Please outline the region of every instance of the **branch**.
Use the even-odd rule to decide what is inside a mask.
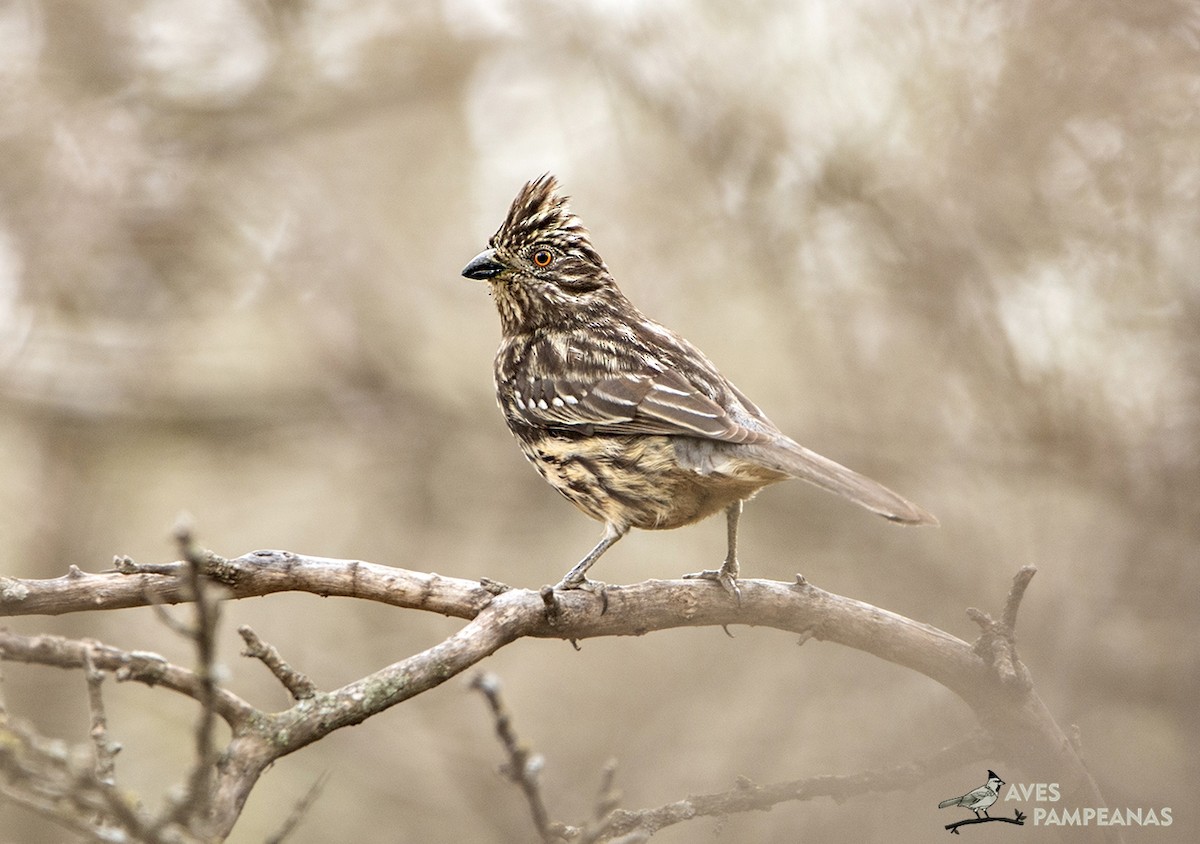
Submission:
[[[497,734],[510,760],[500,769],[503,775],[520,786],[529,804],[535,826],[541,839],[546,843],[561,837],[552,830],[540,787],[539,778],[544,760],[542,756],[532,753],[517,739],[511,723],[511,718],[500,696],[500,680],[496,675],[480,671],[471,682],[471,688],[480,691],[487,702],[493,717]]]
[[[592,820],[585,825],[580,836],[580,844],[588,844],[611,839],[608,835],[612,828],[622,795],[615,786],[617,763],[615,759],[610,759],[602,768],[602,779]],[[637,832],[621,836],[622,844],[646,840],[650,835]]]
[[[238,599],[284,592],[306,592],[321,596],[351,597],[400,607],[426,610],[460,618],[471,618],[496,595],[509,588],[494,581],[471,581],[357,561],[300,555],[286,551],[258,550],[230,560],[208,553],[201,568],[206,577],[224,587],[224,597]],[[19,579],[0,576],[0,616],[51,615],[191,602],[187,585],[180,579],[187,562],[141,565],[126,557],[115,557],[112,571],[88,574],[71,565],[65,575],[52,579]]]
[[[944,828],[953,834],[959,835],[958,828],[962,826],[992,822],[1003,822],[1023,826],[1027,816],[1018,809],[1015,812],[1013,818],[1001,817],[975,817],[948,824]]]
[[[705,581],[652,581],[608,588],[609,610],[601,615],[597,601],[588,593],[554,593],[555,624],[546,623],[546,609],[537,591],[512,589],[492,581],[473,581],[361,562],[300,555],[285,551],[256,551],[231,560],[208,554],[203,573],[225,587],[226,598],[255,597],[278,592],[300,591],[325,596],[346,596],[471,620],[499,605],[511,606],[522,619],[522,635],[579,640],[596,636],[631,635],[675,627],[741,624],[765,625],[862,649],[919,671],[950,686],[965,671],[980,674],[980,665],[966,644],[950,634],[865,603],[827,593],[798,578],[794,584],[742,579],[743,603],[730,602]],[[186,564],[140,565],[119,557],[117,570],[90,575],[73,568],[65,576],[46,580],[0,578],[0,615],[56,614],[190,601],[178,578]]]
[[[237,629],[246,646],[241,655],[260,660],[285,687],[294,700],[299,701],[308,699],[314,696],[317,690],[315,685],[310,678],[290,666],[281,656],[278,649],[261,639],[255,631],[247,625],[242,625]]]
[[[225,597],[238,598],[287,591],[346,596],[468,619],[464,627],[441,643],[334,691],[316,692],[282,712],[265,716],[222,690],[214,690],[213,710],[238,725],[223,755],[213,798],[214,835],[227,834],[261,772],[272,762],[343,727],[353,725],[443,683],[522,636],[578,641],[597,636],[638,635],[671,628],[741,624],[775,627],[811,639],[841,643],[924,674],[954,692],[968,704],[996,742],[997,752],[1041,781],[1059,781],[1066,798],[1084,805],[1099,805],[1103,799],[1072,744],[1032,689],[1027,672],[1016,656],[1012,622],[1033,569],[1020,572],[999,625],[978,610],[972,613],[984,632],[974,646],[940,630],[868,604],[821,590],[798,576],[793,584],[751,579],[741,581],[740,603],[709,582],[684,580],[654,581],[606,588],[607,605],[587,592],[541,592],[353,561],[304,556],[285,551],[258,551],[231,560],[205,553],[199,561],[205,577],[223,584]],[[75,569],[54,580],[0,580],[0,614],[56,613],[185,601],[191,596],[179,579],[186,562],[143,566],[119,557],[116,571],[88,575]],[[178,689],[199,700],[206,694],[196,676],[175,668],[170,674]],[[0,634],[0,658],[21,658],[20,642]],[[5,642],[18,644],[14,657]]]
[[[542,755],[533,753],[518,740],[512,728],[511,717],[501,699],[499,679],[493,674],[481,672],[472,680],[471,687],[481,692],[489,704],[497,734],[509,759],[500,772],[521,787],[529,804],[541,841],[577,840],[583,844],[617,839],[643,841],[664,828],[702,816],[720,816],[749,811],[768,811],[780,803],[829,797],[838,802],[868,793],[908,790],[950,769],[987,758],[994,749],[990,740],[980,731],[921,760],[885,769],[844,776],[819,776],[760,786],[741,776],[732,789],[723,792],[692,797],[659,807],[633,811],[618,808],[619,795],[612,786],[616,767],[613,761],[606,765],[594,821],[580,827],[550,820],[542,795],[539,777],[542,766]]]
[[[98,841],[129,840],[154,843],[159,840],[148,827],[146,819],[133,801],[110,783],[101,781],[96,775],[96,759],[86,760],[87,750],[63,748],[63,742],[44,738],[30,724],[5,718],[0,721],[0,770],[5,774],[0,781],[0,795],[86,838]],[[130,837],[123,837],[122,830]]]
[[[846,775],[824,775],[759,786],[743,776],[731,790],[692,797],[659,807],[637,811],[615,810],[606,834],[610,837],[640,831],[653,834],[666,827],[701,816],[720,816],[751,811],[768,811],[775,806],[788,801],[808,801],[825,796],[838,802],[872,793],[885,793],[910,789],[966,762],[984,759],[992,748],[991,741],[978,733],[929,756],[903,765]]]
[[[84,662],[84,674],[88,690],[89,709],[91,717],[90,737],[93,741],[95,756],[95,774],[98,781],[110,785],[115,783],[115,756],[121,749],[121,745],[111,739],[108,729],[107,717],[105,712],[101,688],[105,675],[95,665],[90,648],[85,648],[83,652]]]
[[[967,609],[967,614],[981,629],[981,635],[972,649],[991,666],[1004,684],[1020,692],[1028,692],[1032,687],[1032,680],[1027,670],[1018,658],[1016,648],[1016,621],[1019,607],[1028,586],[1036,572],[1036,567],[1025,566],[1014,576],[1013,584],[1008,595],[1000,622],[994,621],[990,615],[973,607]]]
[[[215,638],[219,615],[219,606],[206,579],[205,570],[209,555],[195,545],[189,523],[182,521],[176,528],[176,538],[186,562],[180,579],[191,598],[194,616],[193,625],[183,632],[193,643],[196,653],[197,700],[201,707],[194,731],[195,757],[183,797],[170,812],[164,813],[160,820],[160,829],[175,822],[191,828],[194,823],[203,823],[208,818],[212,791],[209,786],[217,756],[213,736],[216,714],[215,704],[218,688],[215,678]]]
[[[161,686],[199,701],[202,695],[200,679],[192,671],[172,664],[160,655],[145,651],[126,651],[91,640],[74,640],[48,635],[27,636],[0,628],[0,659],[70,669],[85,668],[89,655],[95,668],[113,672],[116,680],[139,682],[151,687]],[[214,712],[235,729],[251,719],[257,710],[233,693],[223,689],[217,689],[212,701]]]
[[[278,831],[271,835],[265,840],[265,844],[281,844],[297,827],[322,792],[328,779],[328,774],[323,772],[298,802],[294,806],[291,812]]]

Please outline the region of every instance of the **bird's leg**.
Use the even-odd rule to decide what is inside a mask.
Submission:
[[[742,499],[731,504],[726,508],[727,524],[727,555],[720,570],[706,570],[684,575],[684,579],[707,579],[716,581],[740,602],[740,590],[737,584],[740,567],[737,555],[737,537],[738,525],[743,507]]]
[[[628,532],[628,526],[609,522],[605,526],[605,530],[601,539],[583,559],[567,573],[555,588],[562,590],[580,589],[590,591],[604,593],[604,583],[588,580],[585,576],[586,572],[605,551],[614,544]]]
[[[737,556],[737,537],[739,521],[743,510],[743,501],[739,499],[727,507],[726,513],[727,517],[727,555],[722,567],[721,571],[731,582],[735,582],[740,572],[740,566]]]

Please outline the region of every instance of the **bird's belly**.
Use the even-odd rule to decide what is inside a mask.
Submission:
[[[578,437],[545,436],[521,443],[526,457],[553,487],[589,516],[598,520],[643,529],[669,529],[690,524],[725,509],[732,502],[751,497],[758,489],[778,478],[719,471],[702,472],[680,461],[676,451],[677,438],[653,435]]]

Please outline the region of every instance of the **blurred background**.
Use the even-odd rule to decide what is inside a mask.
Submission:
[[[903,530],[799,483],[768,489],[746,510],[741,544],[744,575],[811,582],[974,639],[966,606],[997,612],[1019,566],[1039,566],[1019,622],[1020,648],[1042,696],[1063,726],[1074,724],[1110,807],[1174,807],[1174,826],[1127,831],[1128,841],[1195,841],[1200,637],[1200,5],[1190,0],[987,0],[637,3],[456,0],[6,0],[0,13],[0,572],[25,578],[107,568],[114,553],[149,562],[175,559],[169,528],[182,510],[192,514],[199,542],[226,556],[268,546],[534,587],[556,581],[601,533],[526,466],[494,405],[490,366],[500,330],[485,288],[458,275],[498,225],[519,185],[547,170],[558,174],[619,283],[640,308],[689,337],[795,439],[886,483],[939,515],[940,529]],[[950,744],[974,724],[965,704],[928,679],[857,652],[764,629],[673,631],[624,640],[516,643],[484,663],[502,678],[518,732],[543,755],[551,815],[573,822],[590,815],[604,762],[615,757],[626,807],[641,808],[731,787],[738,774],[762,782],[899,765]],[[281,761],[258,784],[232,841],[262,841],[322,772],[331,777],[293,841],[512,842],[535,837],[520,793],[494,772],[502,757],[483,703],[464,677]],[[261,665],[239,657],[236,624],[247,623],[328,689],[437,643],[462,622],[343,600],[290,594],[227,604],[220,648],[229,686],[267,710],[288,702]],[[674,828],[655,841],[928,840],[951,820],[936,802],[981,784],[987,766],[1016,783],[1024,773],[973,763],[917,790],[841,804],[821,801]],[[195,709],[166,691],[105,685],[120,781],[155,806],[186,771]],[[721,562],[723,519],[679,531],[630,534],[595,569],[609,583],[671,577]],[[72,742],[87,738],[82,674],[3,665],[9,710]],[[192,656],[147,610],[5,621],[14,630],[88,637],[189,662]],[[0,842],[73,841],[69,834],[0,799]]]

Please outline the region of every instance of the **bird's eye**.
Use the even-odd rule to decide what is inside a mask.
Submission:
[[[553,255],[549,249],[539,249],[532,254],[532,259],[535,264],[540,267],[545,267],[549,265],[553,259]]]

